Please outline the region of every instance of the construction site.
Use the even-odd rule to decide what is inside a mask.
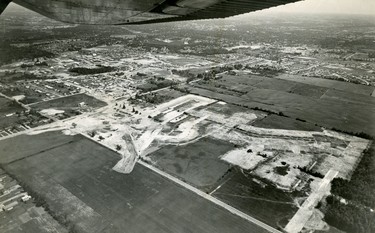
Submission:
[[[111,106],[104,107],[97,113],[82,115],[58,124],[52,128],[41,129],[38,133],[59,129],[66,135],[80,134],[120,154],[121,157],[112,168],[116,172],[130,175],[138,162],[151,166],[170,176],[178,179],[191,187],[232,205],[231,200],[220,196],[226,185],[232,182],[232,187],[236,185],[236,174],[238,170],[247,175],[249,180],[260,188],[272,189],[281,196],[286,196],[291,207],[285,212],[291,221],[288,225],[281,224],[281,219],[271,211],[259,219],[275,227],[286,227],[288,232],[298,232],[310,225],[321,230],[327,226],[322,219],[317,217],[314,209],[323,198],[329,194],[330,183],[335,176],[349,181],[352,174],[361,159],[362,153],[370,144],[369,140],[322,128],[316,131],[273,129],[257,127],[252,125],[270,115],[261,111],[248,109],[200,96],[188,94],[161,104],[147,107],[132,104],[126,100],[117,101],[117,106],[125,106],[125,110],[117,110]],[[248,210],[241,210],[253,216],[260,210],[254,208]],[[254,191],[243,190],[241,195],[251,198]],[[121,112],[132,117],[122,117]],[[306,208],[310,211],[299,211]]]

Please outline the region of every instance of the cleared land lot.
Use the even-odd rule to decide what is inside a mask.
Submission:
[[[189,87],[191,93],[204,96],[234,104],[245,106],[251,108],[259,108],[277,113],[281,112],[285,115],[294,119],[299,118],[305,120],[310,123],[329,128],[334,128],[349,132],[359,133],[362,132],[370,135],[375,136],[375,124],[370,124],[375,117],[375,105],[373,101],[373,96],[354,93],[352,90],[358,90],[359,93],[364,93],[369,87],[372,91],[372,87],[352,84],[350,83],[339,82],[338,87],[343,87],[340,89],[345,89],[345,94],[332,89],[326,91],[327,95],[318,96],[323,92],[320,85],[315,92],[310,86],[306,87],[312,93],[301,95],[302,91],[291,93],[287,90],[281,91],[277,84],[281,81],[293,82],[289,80],[284,80],[261,77],[247,76],[231,76],[227,75],[215,82],[219,82],[224,90],[230,87],[230,83],[236,81],[242,85],[246,85],[250,88],[246,94],[239,96],[228,95],[217,92],[211,91],[205,88]],[[260,86],[259,79],[267,80],[267,87],[273,89],[267,89],[255,87],[255,85]],[[300,90],[302,84],[294,82]],[[268,84],[276,79],[274,86]],[[204,84],[210,88],[211,83]],[[346,84],[348,87],[344,88]]]
[[[23,145],[24,139],[17,141],[18,137],[14,138],[11,144],[6,140],[0,146],[2,152],[4,145],[13,145],[7,149],[7,153],[18,153],[17,159],[13,161],[7,159],[4,168],[30,189],[45,199],[50,209],[55,215],[62,216],[80,232],[172,232],[235,232],[249,232],[260,233],[266,231],[216,205],[146,168],[137,164],[131,174],[126,175],[115,172],[111,168],[121,159],[119,155],[81,136],[75,136],[72,143],[62,144],[67,138],[63,135],[61,141],[56,140],[54,149],[51,141],[48,145],[41,140],[45,135],[34,135],[29,137],[30,142],[37,138],[37,141],[28,145]],[[41,152],[33,155],[29,153],[28,148]],[[34,148],[39,139],[40,148]],[[17,152],[22,145],[24,153]],[[59,136],[59,132],[53,132]],[[5,156],[1,152],[0,157]]]
[[[208,191],[212,189],[215,183],[221,179],[226,173],[230,167],[230,166],[218,158],[219,156],[233,149],[234,145],[227,142],[209,138],[203,138],[196,142],[181,146],[169,145],[171,146],[166,146],[151,154],[149,156],[156,166],[162,170],[185,181],[186,182],[204,191]]]
[[[87,107],[97,108],[101,107],[106,106],[106,103],[91,96],[84,94],[80,93],[82,94],[78,94],[64,97],[51,100],[30,105],[30,107],[37,110],[48,109],[52,108],[55,109],[63,110],[68,109],[80,107],[79,106],[80,103],[84,103]]]
[[[246,174],[239,169],[233,169],[229,177],[218,190],[213,193],[213,196],[242,211],[276,228],[279,222],[293,216],[297,209],[297,208],[293,202],[292,195],[294,194],[285,193],[282,191],[277,189],[273,186],[269,185],[265,187],[253,181],[250,174]]]
[[[266,116],[267,114],[263,112],[260,111],[250,110],[247,108],[232,104],[228,104],[223,102],[215,102],[215,103],[202,107],[208,111],[212,112],[215,114],[219,114],[224,115],[227,117],[233,116],[234,114],[239,113],[252,113],[256,114],[258,118],[262,118]],[[197,110],[199,109],[198,107]]]

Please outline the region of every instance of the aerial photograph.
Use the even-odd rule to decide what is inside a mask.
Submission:
[[[0,233],[375,233],[375,0],[0,0]]]

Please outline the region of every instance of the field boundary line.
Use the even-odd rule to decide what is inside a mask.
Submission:
[[[282,232],[252,217],[233,207],[200,190],[182,181],[177,178],[172,176],[165,172],[164,172],[157,168],[147,163],[140,160],[138,160],[138,163],[147,168],[172,181],[184,187],[197,194],[205,199],[210,201],[217,205],[242,218],[257,225],[270,232],[275,233],[282,233]]]
[[[54,98],[49,99],[36,102],[28,104],[25,106],[31,107],[35,105],[47,102],[56,100],[68,97],[76,96],[77,95],[84,94],[88,95],[88,94],[84,92],[80,92],[80,93],[73,94],[65,96],[61,96]]]
[[[244,219],[259,226],[260,227],[272,233],[284,233],[280,231],[259,220],[256,219],[231,206],[202,191],[188,184],[169,174],[145,162],[141,160],[138,160],[137,163],[149,169],[167,179],[191,191],[205,199],[215,204]],[[79,133],[88,139],[115,152],[119,154],[118,152],[101,142],[96,141],[84,134]]]
[[[55,145],[49,148],[44,149],[42,150],[28,155],[20,158],[18,158],[5,164],[9,165],[17,162],[28,158],[36,155],[50,151],[63,146],[73,143],[77,142],[78,141],[71,140],[70,141],[64,142],[65,143]]]

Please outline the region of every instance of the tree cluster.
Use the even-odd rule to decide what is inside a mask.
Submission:
[[[332,182],[331,193],[337,197],[345,198],[350,203],[344,204],[340,202],[335,197],[331,196],[327,198],[328,209],[327,210],[325,219],[329,224],[347,232],[366,233],[370,233],[375,232],[375,212],[371,212],[370,209],[375,207],[375,158],[374,144],[364,152],[363,157],[352,176],[350,181],[339,178],[334,179]]]
[[[350,132],[343,130],[335,128],[332,128],[332,130],[343,133],[358,137],[365,138],[363,139],[373,140],[374,138],[374,137],[364,132]]]
[[[324,175],[323,175],[318,172],[312,171],[305,166],[303,167],[298,166],[298,169],[303,172],[312,176],[319,178],[322,178],[320,179],[324,178]]]
[[[371,233],[375,232],[375,213],[370,211],[369,209],[359,207],[349,203],[346,204],[342,203],[336,198],[330,195],[327,199],[328,208],[325,214],[325,221],[331,225],[341,230],[346,232],[365,233]]]
[[[336,195],[344,198],[350,200],[354,201],[366,206],[370,207],[375,208],[375,161],[375,157],[374,144],[372,147],[364,151],[363,157],[352,176],[350,181],[345,180],[340,178],[337,178],[332,181],[332,188],[331,192]]]
[[[80,67],[76,67],[69,69],[69,72],[76,73],[82,75],[97,74],[101,73],[105,73],[110,72],[115,70],[115,68],[107,66],[97,66],[99,67],[92,68]]]

